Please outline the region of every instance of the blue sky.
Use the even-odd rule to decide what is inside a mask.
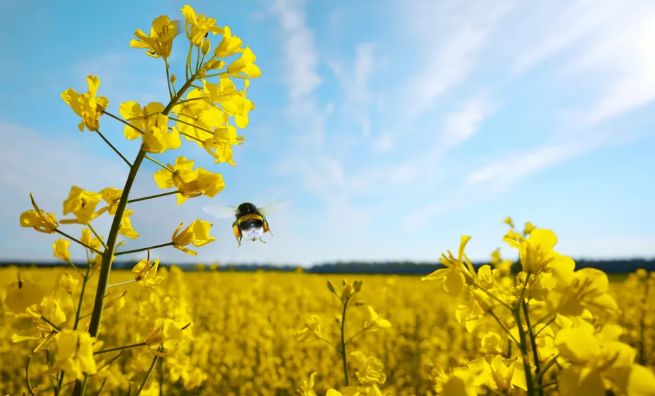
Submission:
[[[235,167],[214,163],[204,151],[186,141],[180,150],[160,156],[165,163],[180,155],[195,159],[197,165],[223,174],[228,187],[214,199],[195,198],[178,207],[173,197],[133,204],[132,225],[142,236],[125,244],[126,250],[167,242],[180,221],[213,220],[201,210],[204,205],[236,205],[247,200],[261,206],[283,201],[269,219],[274,236],[265,236],[266,244],[247,242],[238,248],[230,229],[231,221],[215,219],[212,233],[218,241],[199,249],[197,258],[172,249],[157,249],[156,256],[168,262],[244,262],[310,264],[338,260],[402,260],[433,261],[447,249],[456,250],[462,234],[473,236],[467,250],[471,260],[486,260],[497,246],[509,257],[514,253],[502,243],[504,217],[510,215],[520,227],[526,220],[557,232],[559,252],[579,258],[655,257],[655,111],[655,3],[649,0],[552,1],[545,3],[500,0],[258,1],[195,1],[189,5],[228,26],[254,51],[263,76],[252,82],[247,94],[257,105],[244,132],[247,144],[234,148]],[[62,218],[62,204],[73,184],[95,192],[107,186],[122,188],[128,170],[95,134],[77,131],[79,119],[59,96],[67,87],[86,92],[86,75],[93,74],[101,79],[99,93],[110,100],[109,110],[117,114],[120,103],[131,100],[143,103],[166,100],[164,64],[128,46],[135,29],[149,30],[152,20],[163,13],[176,20],[185,1],[151,1],[96,3],[10,1],[0,3],[0,115],[1,157],[0,260],[42,260],[51,258],[54,236],[19,228],[19,213],[30,208],[28,192],[33,192],[42,207]],[[138,141],[125,141],[120,124],[102,117],[100,130],[129,158],[136,156]],[[146,162],[133,189],[133,197],[160,193],[151,176],[157,166]],[[178,39],[173,50],[173,68],[182,65],[186,55],[183,37]],[[98,219],[97,229],[108,231],[110,218]],[[82,249],[71,248],[73,257],[84,258]],[[69,232],[78,236],[80,228],[71,225]]]

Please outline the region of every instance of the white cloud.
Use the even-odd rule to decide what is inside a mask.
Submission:
[[[281,26],[285,36],[284,49],[287,66],[286,80],[291,100],[297,100],[303,96],[310,94],[321,84],[322,80],[317,72],[318,58],[315,49],[313,33],[306,25],[303,7],[305,2],[301,0],[276,0],[273,7],[274,12],[278,15]]]
[[[438,97],[463,82],[477,67],[482,50],[489,41],[489,37],[499,24],[499,20],[510,11],[509,3],[499,1],[491,3],[485,1],[472,0],[439,2],[427,1],[416,1],[407,4],[405,12],[401,14],[400,28],[406,40],[412,42],[412,47],[421,49],[411,54],[403,71],[413,75],[404,92],[404,102],[413,104],[407,110],[409,118],[417,118],[430,110]],[[417,69],[414,65],[421,65]]]

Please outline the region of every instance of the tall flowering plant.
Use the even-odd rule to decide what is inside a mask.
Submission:
[[[21,213],[20,225],[44,233],[61,235],[53,244],[54,256],[71,264],[80,278],[66,274],[57,285],[75,302],[72,314],[66,314],[57,292],[50,293],[39,285],[20,277],[9,286],[5,303],[21,326],[13,338],[15,342],[31,340],[38,342],[32,353],[46,353],[50,368],[44,373],[52,376],[55,395],[59,395],[67,385],[74,386],[74,395],[85,395],[89,381],[101,377],[118,357],[99,362],[96,357],[108,353],[120,353],[129,348],[148,348],[152,354],[152,363],[136,393],[141,394],[158,359],[173,357],[173,362],[181,360],[177,354],[181,347],[192,340],[192,323],[179,322],[172,318],[152,318],[152,332],[139,342],[127,346],[103,349],[100,331],[103,311],[124,306],[123,294],[112,293],[110,281],[112,263],[116,256],[148,250],[148,258],[137,263],[133,270],[133,280],[119,284],[134,283],[153,290],[164,279],[157,274],[159,260],[150,261],[150,250],[170,246],[192,255],[198,254],[192,249],[215,241],[210,235],[211,223],[199,219],[184,228],[184,222],[171,232],[171,239],[158,245],[132,250],[117,250],[120,236],[136,240],[140,234],[132,227],[130,216],[134,214],[133,203],[175,194],[179,205],[191,198],[203,195],[212,198],[226,187],[221,175],[193,165],[195,161],[179,156],[173,164],[164,165],[156,159],[155,155],[180,148],[183,140],[196,143],[218,163],[226,162],[232,165],[232,147],[245,142],[238,132],[249,124],[248,114],[256,106],[245,95],[251,79],[261,76],[254,53],[227,27],[216,26],[217,20],[195,12],[190,5],[182,7],[183,20],[172,20],[166,15],[155,18],[148,34],[138,28],[129,46],[145,50],[149,57],[161,59],[164,63],[169,96],[166,101],[143,104],[131,101],[120,104],[118,116],[107,111],[109,100],[99,94],[100,78],[87,76],[88,92],[80,93],[68,88],[60,96],[80,118],[79,130],[95,133],[116,153],[130,170],[123,188],[108,187],[96,192],[73,186],[63,205],[63,214],[72,216],[58,221],[55,215],[40,208],[30,193],[33,209]],[[131,162],[101,133],[100,120],[108,117],[124,125],[124,138],[140,142],[140,151]],[[151,161],[162,168],[154,174],[154,181],[165,193],[132,199],[130,193],[143,161]],[[179,83],[169,64],[174,42],[178,48],[181,35],[189,42],[183,82]],[[71,263],[69,248],[71,240],[87,251],[88,265],[84,270]],[[84,314],[84,299],[90,280],[98,274],[94,301],[89,314]],[[94,220],[103,215],[114,216],[106,240],[93,226]],[[85,227],[79,240],[61,229],[63,224],[80,224]],[[39,387],[32,387],[29,376],[30,354],[26,367],[28,390],[35,395]],[[222,38],[212,47],[211,40],[216,34]]]

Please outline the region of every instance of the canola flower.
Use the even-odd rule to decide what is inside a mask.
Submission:
[[[194,161],[179,157],[175,166],[165,166],[151,156],[180,148],[183,139],[194,141],[217,161],[233,164],[230,147],[245,141],[235,130],[247,127],[249,113],[255,106],[245,95],[251,79],[261,76],[253,51],[232,34],[230,29],[216,26],[216,20],[198,13],[187,4],[181,10],[184,19],[172,20],[164,14],[153,20],[149,35],[137,28],[129,46],[146,50],[147,55],[164,60],[169,96],[166,101],[141,104],[130,100],[119,106],[120,117],[109,112],[109,99],[99,95],[100,77],[87,76],[88,92],[80,94],[70,87],[60,96],[81,120],[78,129],[96,133],[130,169],[123,188],[107,187],[98,192],[72,185],[68,198],[63,203],[63,214],[69,217],[58,221],[55,215],[41,210],[30,193],[33,210],[22,212],[19,224],[43,233],[60,235],[53,245],[53,256],[70,264],[77,274],[64,273],[52,294],[19,276],[7,291],[6,302],[18,331],[11,336],[14,342],[30,340],[40,341],[32,354],[45,352],[47,367],[41,374],[51,377],[54,395],[72,391],[75,396],[85,395],[90,382],[102,378],[100,391],[114,378],[109,374],[118,355],[98,367],[95,355],[141,347],[155,354],[135,394],[147,394],[148,381],[159,359],[161,368],[165,359],[171,367],[171,377],[182,380],[187,390],[199,386],[207,376],[198,368],[188,367],[182,349],[192,341],[192,320],[186,315],[181,318],[163,309],[155,315],[143,313],[141,318],[155,327],[149,334],[139,334],[133,344],[103,349],[104,336],[116,330],[102,323],[103,312],[124,308],[126,291],[118,294],[115,288],[136,282],[150,291],[160,286],[164,278],[157,273],[159,260],[150,261],[150,250],[171,246],[192,255],[198,254],[185,246],[199,247],[216,240],[209,235],[211,224],[199,219],[183,230],[175,230],[170,242],[127,251],[116,251],[123,242],[119,237],[135,240],[142,234],[132,227],[131,217],[139,210],[131,204],[172,194],[178,195],[178,203],[202,195],[212,198],[226,187],[221,174],[200,168],[193,170]],[[153,176],[157,186],[175,189],[159,195],[130,199],[131,188],[144,160],[149,160],[163,168]],[[136,158],[130,162],[100,131],[107,117],[124,124],[123,137],[141,145]],[[134,265],[132,281],[110,284],[111,264],[115,257],[148,250],[148,258]],[[184,31],[189,42],[184,83],[176,87],[177,78],[169,63],[176,39]],[[86,249],[88,261],[86,268],[79,268],[72,263],[70,253],[71,241]],[[95,230],[92,222],[102,215],[114,216],[106,239]],[[84,226],[81,238],[77,239],[64,231],[61,225],[79,224]],[[30,355],[26,368],[28,393],[36,394],[42,387],[32,388],[29,372],[35,355]],[[92,307],[85,307],[84,299],[92,282],[95,288],[95,298]],[[209,33],[222,35],[227,31],[212,56]],[[244,88],[240,91],[232,79],[243,80]],[[66,314],[62,306],[70,303],[73,311]],[[236,54],[241,56],[228,62],[224,59]],[[61,289],[67,296],[58,295]]]

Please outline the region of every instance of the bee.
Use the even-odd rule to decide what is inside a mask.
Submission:
[[[262,242],[266,243],[262,238],[263,234],[267,232],[271,233],[268,222],[265,215],[268,211],[272,209],[274,205],[260,208],[250,202],[245,202],[236,207],[230,207],[220,210],[210,206],[202,208],[204,211],[216,217],[221,218],[227,215],[234,215],[236,220],[232,224],[233,233],[240,247],[242,239],[244,237],[248,240],[254,241],[258,239]]]

